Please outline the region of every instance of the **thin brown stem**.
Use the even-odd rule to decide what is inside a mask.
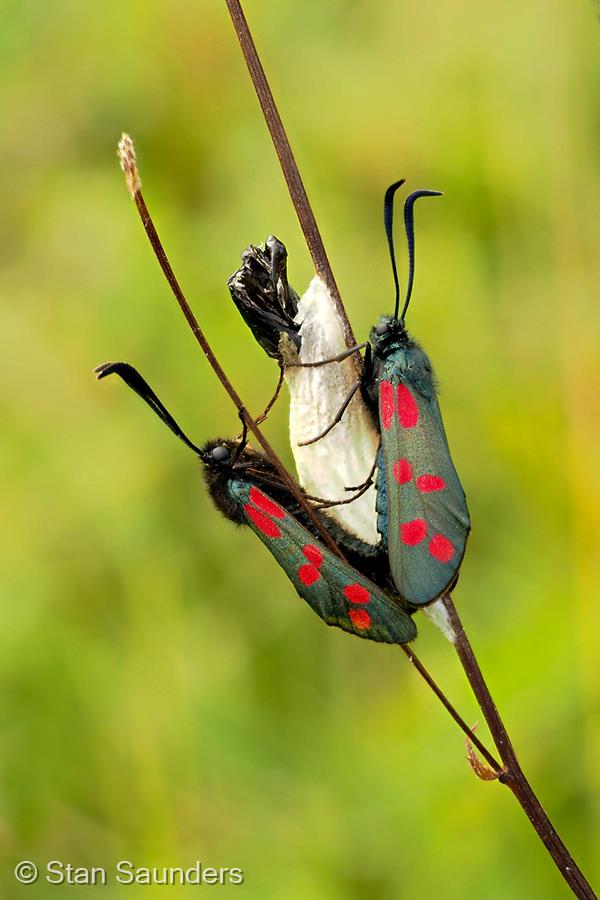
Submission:
[[[547,815],[521,768],[509,735],[496,706],[452,599],[449,595],[443,599],[456,637],[454,645],[468,680],[486,721],[504,767],[498,779],[512,791],[552,858],[561,874],[575,895],[584,900],[594,900],[596,895],[572,857]]]
[[[236,0],[225,0],[268,128],[284,175],[285,180],[317,274],[323,279],[332,297],[342,324],[345,341],[348,347],[356,344],[352,328],[340,296],[337,285],[313,211],[311,206],[287,135],[262,65],[240,2]]]

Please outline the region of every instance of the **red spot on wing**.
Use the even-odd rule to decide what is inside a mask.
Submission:
[[[348,614],[350,619],[355,627],[362,630],[369,628],[371,623],[371,618],[368,612],[363,609],[350,609]]]
[[[285,518],[285,511],[276,503],[254,486],[252,486],[250,490],[249,497],[252,503],[264,512],[271,516],[280,519]]]
[[[440,562],[447,563],[452,559],[455,553],[455,549],[453,544],[448,538],[441,534],[436,534],[429,543],[429,554]]]
[[[247,515],[262,533],[271,538],[277,538],[281,537],[281,532],[276,523],[261,511],[252,506],[246,502],[244,509]]]
[[[410,463],[407,459],[403,458],[394,463],[393,468],[393,475],[395,479],[400,485],[410,481],[412,478],[412,467]]]
[[[369,591],[359,584],[355,583],[345,586],[343,592],[344,596],[352,603],[365,604],[369,603],[371,599],[371,595]]]
[[[323,562],[324,558],[323,554],[317,546],[310,544],[308,544],[303,547],[302,551],[305,557],[309,562],[314,564],[318,569]]]
[[[423,493],[433,492],[441,490],[446,487],[446,483],[443,477],[430,474],[424,474],[416,479],[416,485],[418,490]]]
[[[401,524],[401,539],[404,544],[409,546],[413,546],[418,544],[425,538],[427,530],[426,524],[423,519],[415,519]]]
[[[321,576],[317,568],[311,564],[303,564],[298,571],[298,576],[304,585],[309,586],[318,580]]]
[[[392,421],[395,409],[394,389],[391,383],[387,381],[383,381],[380,385],[380,411],[382,426],[387,431],[391,426]]]
[[[417,424],[419,415],[418,405],[412,393],[404,384],[399,384],[397,389],[398,401],[398,417],[400,424],[403,428],[412,428]]]

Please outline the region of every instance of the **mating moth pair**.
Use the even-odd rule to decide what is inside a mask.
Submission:
[[[191,442],[140,374],[125,362],[100,365],[97,377],[117,373],[201,460],[208,488],[216,507],[233,522],[249,526],[271,552],[300,595],[326,623],[371,640],[403,644],[417,636],[412,613],[450,592],[457,579],[470,527],[466,499],[451,458],[438,404],[431,364],[424,350],[409,336],[404,323],[414,283],[414,204],[419,198],[438,194],[432,191],[415,191],[404,202],[404,220],[408,246],[408,281],[402,311],[392,231],[394,194],[403,182],[396,182],[385,192],[384,217],[396,292],[394,314],[381,317],[364,343],[346,349],[338,323],[319,314],[318,294],[323,302],[323,286],[314,285],[301,300],[287,282],[285,246],[271,237],[262,249],[251,247],[244,255],[244,266],[229,279],[230,294],[261,347],[277,360],[290,389],[292,442],[302,486],[315,514],[340,549],[339,557],[323,543],[313,521],[286,487],[269,457],[247,446],[246,428],[239,440],[216,440],[199,447]],[[362,372],[354,355],[364,350]],[[308,436],[307,431],[319,421],[323,426]],[[336,351],[318,355],[319,346]]]

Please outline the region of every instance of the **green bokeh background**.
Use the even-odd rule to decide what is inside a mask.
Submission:
[[[193,460],[117,381],[97,385],[90,370],[101,361],[124,358],[139,366],[196,441],[237,432],[235,413],[200,353],[164,284],[122,182],[114,149],[123,128],[135,137],[148,201],[179,275],[220,359],[252,410],[262,408],[277,374],[243,327],[224,286],[244,247],[274,232],[288,244],[291,282],[302,291],[312,269],[222,1],[9,2],[3,7],[0,43],[0,222],[3,556],[0,611],[2,897],[164,896],[195,888],[17,886],[11,872],[19,858],[111,866],[121,858],[145,865],[241,865],[247,878],[243,887],[203,887],[203,892],[296,900],[561,898],[571,896],[507,790],[477,781],[466,763],[463,738],[396,649],[370,645],[324,627],[298,598],[259,541],[221,519],[211,508]],[[586,874],[598,883],[600,720],[598,569],[598,397],[600,146],[600,25],[592,2],[443,0],[248,1],[246,9],[299,160],[357,335],[391,305],[391,281],[381,223],[381,192],[398,175],[446,194],[419,216],[417,290],[409,322],[437,365],[449,438],[469,497],[474,528],[456,599],[531,781]],[[480,718],[449,646],[422,617],[417,650],[471,722]],[[288,458],[284,401],[268,422],[268,435]]]

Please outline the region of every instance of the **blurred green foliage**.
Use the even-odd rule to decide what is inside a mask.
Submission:
[[[96,384],[90,370],[101,361],[124,358],[139,366],[196,441],[237,432],[237,417],[190,335],[159,273],[118,170],[114,148],[123,128],[136,138],[147,198],[179,276],[225,368],[254,411],[269,397],[277,372],[252,341],[229,300],[225,284],[245,246],[275,233],[288,244],[291,282],[302,291],[312,274],[309,260],[223,4],[198,0],[87,3],[10,1],[3,8],[0,42],[1,182],[0,248],[3,550],[0,640],[3,896],[22,896],[11,869],[22,858],[109,866],[126,857],[141,865],[238,865],[247,875],[243,888],[212,888],[263,900],[567,898],[567,890],[508,792],[476,781],[466,763],[462,738],[398,652],[327,630],[299,599],[257,540],[216,516],[191,459],[121,385]],[[600,714],[598,574],[598,397],[600,146],[600,26],[592,3],[342,0],[273,3],[247,0],[247,12],[298,157],[357,335],[392,303],[391,281],[381,223],[382,190],[394,178],[445,191],[445,199],[419,217],[417,289],[409,324],[436,362],[449,438],[469,496],[474,528],[456,599],[533,784],[585,872],[598,881]],[[422,617],[418,651],[471,722],[480,718],[448,645]],[[286,409],[281,402],[267,432],[286,453]],[[110,885],[102,896],[149,897],[154,889]],[[41,881],[29,892],[42,900],[68,894]]]

